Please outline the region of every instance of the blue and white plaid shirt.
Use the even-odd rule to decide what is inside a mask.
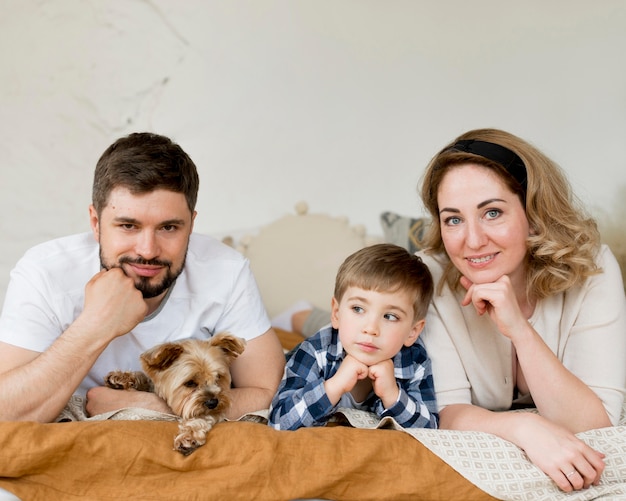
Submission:
[[[324,382],[336,373],[345,356],[337,331],[329,325],[304,341],[289,355],[282,381],[270,407],[269,425],[278,430],[294,430],[302,427],[323,426],[340,407],[357,407],[374,413],[380,418],[390,416],[403,427],[437,428],[438,419],[436,400],[430,360],[423,345],[419,339],[410,347],[403,347],[393,359],[395,374],[399,389],[399,398],[391,408],[385,409],[380,398],[372,391],[362,405],[354,406],[354,399],[344,397],[333,407],[325,392]]]

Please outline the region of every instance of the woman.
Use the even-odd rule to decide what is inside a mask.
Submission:
[[[574,435],[585,430],[617,425],[626,391],[626,303],[620,270],[608,247],[601,245],[595,222],[582,211],[561,169],[532,145],[507,132],[491,129],[468,131],[441,150],[431,161],[422,180],[421,196],[433,222],[426,237],[425,250],[419,253],[432,272],[437,287],[422,336],[433,365],[433,372],[442,428],[490,432],[518,445],[566,493],[598,484],[604,467],[603,454],[590,448]],[[293,316],[293,326],[312,329],[311,319],[319,321],[319,310],[308,318],[301,312]],[[497,412],[520,407],[536,407],[537,412]]]
[[[464,133],[435,156],[424,174],[421,196],[433,220],[422,253],[438,285],[422,338],[431,357],[442,428],[490,432],[516,444],[565,492],[596,485],[604,468],[603,455],[584,444],[574,433],[617,424],[626,390],[626,305],[619,266],[608,248],[601,246],[595,223],[580,210],[563,173],[551,160],[522,139],[500,130],[486,129]],[[499,413],[523,404],[537,408],[538,413]]]

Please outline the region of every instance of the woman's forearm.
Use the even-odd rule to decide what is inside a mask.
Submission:
[[[522,377],[525,381],[540,415],[552,422],[561,426],[575,433],[611,425],[610,419],[600,398],[582,381],[564,366],[529,324],[528,332],[516,339],[515,344],[518,363],[521,371],[518,375],[518,380]]]

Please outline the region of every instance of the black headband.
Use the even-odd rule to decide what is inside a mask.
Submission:
[[[527,173],[525,165],[519,156],[509,149],[494,143],[476,140],[460,140],[451,147],[448,151],[455,150],[473,154],[486,158],[503,166],[522,187],[525,193],[527,189]]]

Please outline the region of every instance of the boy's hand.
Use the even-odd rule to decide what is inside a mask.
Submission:
[[[326,393],[331,403],[334,405],[338,402],[343,394],[352,390],[358,381],[368,377],[369,371],[367,366],[348,354],[343,361],[334,376],[324,382]]]
[[[381,399],[384,406],[387,409],[393,406],[396,402],[399,395],[399,391],[395,377],[394,370],[394,365],[392,359],[387,359],[369,367],[369,376],[372,381],[373,390],[377,396]]]

